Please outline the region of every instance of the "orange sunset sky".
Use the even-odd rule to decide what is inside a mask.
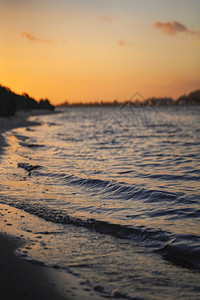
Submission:
[[[16,93],[26,92],[36,99],[48,97],[54,105],[66,100],[70,102],[109,101],[116,99],[122,101],[127,99],[135,92],[139,91],[145,98],[155,96],[170,96],[175,98],[196,89],[200,88],[200,0],[195,0],[55,0],[0,0],[0,83],[11,88]]]

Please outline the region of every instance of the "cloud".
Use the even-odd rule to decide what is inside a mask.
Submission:
[[[153,26],[155,28],[159,30],[164,34],[169,35],[176,35],[180,33],[190,34],[191,35],[195,35],[199,37],[200,37],[200,31],[195,31],[189,30],[186,26],[175,20],[176,21],[170,22],[162,22],[156,21]]]
[[[100,16],[99,19],[100,22],[111,22],[113,19],[111,17],[107,16]]]
[[[127,43],[123,40],[120,40],[118,43],[119,46],[125,46],[126,44]]]
[[[39,42],[50,43],[50,40],[48,39],[43,39],[36,37],[32,32],[28,32],[24,31],[21,33],[22,37],[23,37],[27,39],[31,42]]]

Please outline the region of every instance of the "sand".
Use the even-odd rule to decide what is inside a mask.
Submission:
[[[55,283],[50,278],[51,269],[46,272],[45,268],[32,264],[27,261],[21,259],[15,255],[14,250],[22,245],[23,241],[10,236],[1,234],[0,237],[0,264],[1,268],[0,277],[0,297],[2,300],[21,299],[47,299],[51,300],[56,299],[70,299],[60,293],[56,289]]]
[[[20,247],[28,242],[26,239],[19,236],[14,220],[17,213],[17,209],[11,207],[0,203],[0,269],[0,299],[3,300],[31,299],[38,300],[53,299],[60,300],[64,299],[75,300],[84,299],[91,300],[102,299],[102,297],[82,283],[80,279],[64,271],[35,264],[18,256],[15,252]],[[22,113],[14,117],[6,118],[0,118],[0,156],[5,150],[7,145],[5,139],[1,134],[14,128],[37,125],[36,123],[29,122],[27,119],[30,114]],[[0,201],[1,203],[1,193],[0,195]]]

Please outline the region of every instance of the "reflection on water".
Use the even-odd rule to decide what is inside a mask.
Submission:
[[[137,290],[144,280],[149,290],[150,281],[155,283],[154,289],[158,289],[161,296],[161,288],[156,285],[152,274],[159,274],[158,278],[175,278],[179,272],[177,265],[190,269],[200,269],[200,250],[198,245],[200,241],[199,178],[199,141],[200,127],[198,106],[181,107],[135,108],[100,107],[70,108],[62,114],[40,116],[31,118],[41,122],[41,126],[14,130],[6,134],[10,147],[3,158],[1,166],[1,194],[4,202],[37,215],[54,223],[60,223],[66,239],[73,242],[71,247],[63,239],[63,235],[42,236],[51,249],[44,252],[44,256],[35,250],[28,251],[29,257],[34,256],[47,263],[46,258],[50,256],[49,265],[55,263],[62,267],[76,268],[87,281],[89,275],[96,284],[98,275],[102,285],[107,285],[107,289],[111,294],[110,283],[120,284],[121,290],[130,296],[131,292]],[[132,278],[132,269],[135,269],[133,290],[130,288],[131,283],[128,278]],[[169,289],[173,287],[173,293],[178,295],[178,287],[174,286],[170,279]],[[67,246],[67,258],[56,254],[58,250],[61,254]],[[144,264],[146,267],[145,271],[152,280],[148,281],[142,272]],[[78,257],[78,252],[86,255],[86,259]],[[131,257],[136,257],[137,264],[132,262]],[[166,290],[163,284],[162,289],[165,296]],[[72,235],[65,231],[70,228]],[[74,240],[73,234],[80,237]],[[143,292],[139,292],[140,297],[144,296]],[[91,256],[95,263],[91,265]],[[110,266],[110,271],[106,270],[106,266]],[[165,260],[175,265],[166,264]],[[122,280],[120,273],[124,274]]]

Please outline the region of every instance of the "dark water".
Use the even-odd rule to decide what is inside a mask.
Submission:
[[[42,231],[45,244],[49,250],[42,252],[37,249],[29,250],[26,259],[37,259],[50,266],[55,265],[60,268],[65,268],[84,279],[90,287],[96,288],[101,296],[125,299],[200,299],[200,197],[199,188],[200,170],[199,166],[200,146],[200,106],[192,106],[151,108],[135,108],[126,106],[121,108],[111,107],[71,108],[60,114],[32,117],[42,125],[21,129],[16,129],[6,135],[11,146],[3,158],[1,166],[1,188],[2,202],[16,207],[38,216],[59,226],[56,232],[52,230]]]

